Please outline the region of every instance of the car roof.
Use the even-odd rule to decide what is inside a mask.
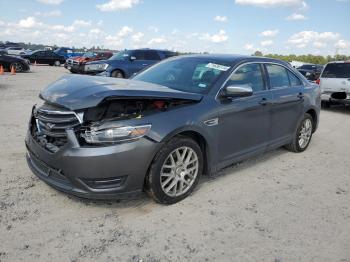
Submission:
[[[290,64],[284,61],[276,59],[264,57],[256,56],[241,55],[229,54],[198,54],[194,55],[189,55],[179,56],[173,59],[180,59],[183,57],[188,57],[197,58],[202,59],[200,58],[207,59],[211,59],[216,60],[220,62],[233,65],[236,64],[246,62],[265,62],[276,63],[289,66],[290,68]]]
[[[350,61],[332,61],[327,64],[343,63],[350,63]]]

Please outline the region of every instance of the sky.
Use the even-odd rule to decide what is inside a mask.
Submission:
[[[116,50],[138,48],[159,48],[187,52],[232,53],[239,54],[251,54],[258,50],[264,53],[329,55],[340,54],[350,55],[350,0],[16,0],[0,0],[0,41],[19,41],[50,45],[84,47],[98,46]]]

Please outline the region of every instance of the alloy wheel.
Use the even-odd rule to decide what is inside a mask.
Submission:
[[[162,189],[165,194],[169,196],[174,197],[180,196],[186,193],[191,187],[196,179],[198,173],[199,167],[199,163],[197,153],[190,147],[185,146],[176,149],[170,153],[164,162],[161,169],[160,177],[160,181]]]
[[[312,132],[312,123],[310,119],[305,119],[302,124],[299,134],[299,138],[298,143],[300,148],[303,149],[307,146],[311,138]]]

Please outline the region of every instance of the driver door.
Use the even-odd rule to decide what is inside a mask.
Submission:
[[[219,151],[220,159],[222,163],[243,158],[254,152],[262,151],[266,150],[268,143],[269,131],[271,119],[271,107],[270,103],[272,99],[271,92],[267,89],[266,80],[262,65],[257,63],[252,63],[240,66],[230,77],[225,86],[251,87],[253,91],[253,95],[246,97],[241,97],[221,99],[221,108],[219,116],[219,124],[220,128],[218,142],[219,140]]]

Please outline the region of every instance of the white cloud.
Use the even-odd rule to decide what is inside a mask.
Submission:
[[[202,40],[211,41],[209,42],[217,43],[226,42],[228,39],[228,37],[225,30],[220,30],[218,34],[215,34],[211,35],[207,33],[204,34],[198,39]]]
[[[149,25],[148,30],[153,32],[156,33],[159,31],[159,28],[158,28],[154,26],[150,26]]]
[[[267,37],[272,37],[276,36],[279,32],[279,30],[267,30],[262,32],[261,31],[260,36]]]
[[[229,19],[225,16],[222,16],[218,15],[214,17],[214,20],[220,22],[225,22]]]
[[[298,13],[294,13],[286,17],[286,20],[294,21],[299,20],[305,20],[307,19],[305,15]]]
[[[300,32],[295,34],[290,37],[287,42],[297,47],[298,48],[304,48],[310,44],[312,42],[314,46],[319,47],[327,45],[325,44],[327,43],[336,41],[340,36],[340,34],[339,33],[329,32],[324,32],[306,31],[302,31]]]
[[[86,27],[91,26],[91,21],[79,20],[75,20],[72,25],[74,27]]]
[[[249,5],[261,7],[268,7],[287,6],[301,6],[301,7],[305,4],[307,4],[302,0],[235,0],[236,5],[237,4],[244,5]]]
[[[141,2],[138,0],[109,0],[111,1],[95,6],[101,11],[106,12],[123,10],[132,8],[135,5],[139,4]]]
[[[37,21],[36,21],[35,17],[28,17],[24,19],[21,19],[18,23],[18,27],[23,28],[32,28],[37,25]]]
[[[246,45],[245,43],[244,49],[249,51],[253,51],[255,49],[253,44],[249,43],[247,43]]]
[[[132,38],[133,42],[139,43],[144,36],[144,33],[140,32],[135,33],[133,36],[132,34]]]
[[[46,4],[54,5],[58,5],[62,3],[64,1],[62,0],[37,0],[38,2]]]
[[[313,44],[314,47],[319,48],[325,48],[323,47],[327,46],[327,44],[323,42],[315,41]]]
[[[166,43],[167,41],[164,37],[160,37],[158,38],[152,38],[149,42],[148,40],[148,45],[161,44]]]
[[[91,34],[100,34],[102,31],[98,28],[94,28],[89,31]]]
[[[54,11],[44,12],[36,12],[35,14],[36,16],[49,17],[58,17],[62,15],[62,12],[59,10],[52,10]]]
[[[273,40],[264,40],[266,41],[262,41],[261,44],[260,42],[261,46],[265,47],[270,46],[274,44]]]
[[[343,39],[339,40],[338,42],[336,42],[334,46],[335,46],[335,48],[341,49],[345,49],[350,48],[350,42],[348,42]]]
[[[123,26],[119,32],[118,31],[118,36],[122,38],[127,36],[133,32],[133,29],[131,27],[127,26]]]

